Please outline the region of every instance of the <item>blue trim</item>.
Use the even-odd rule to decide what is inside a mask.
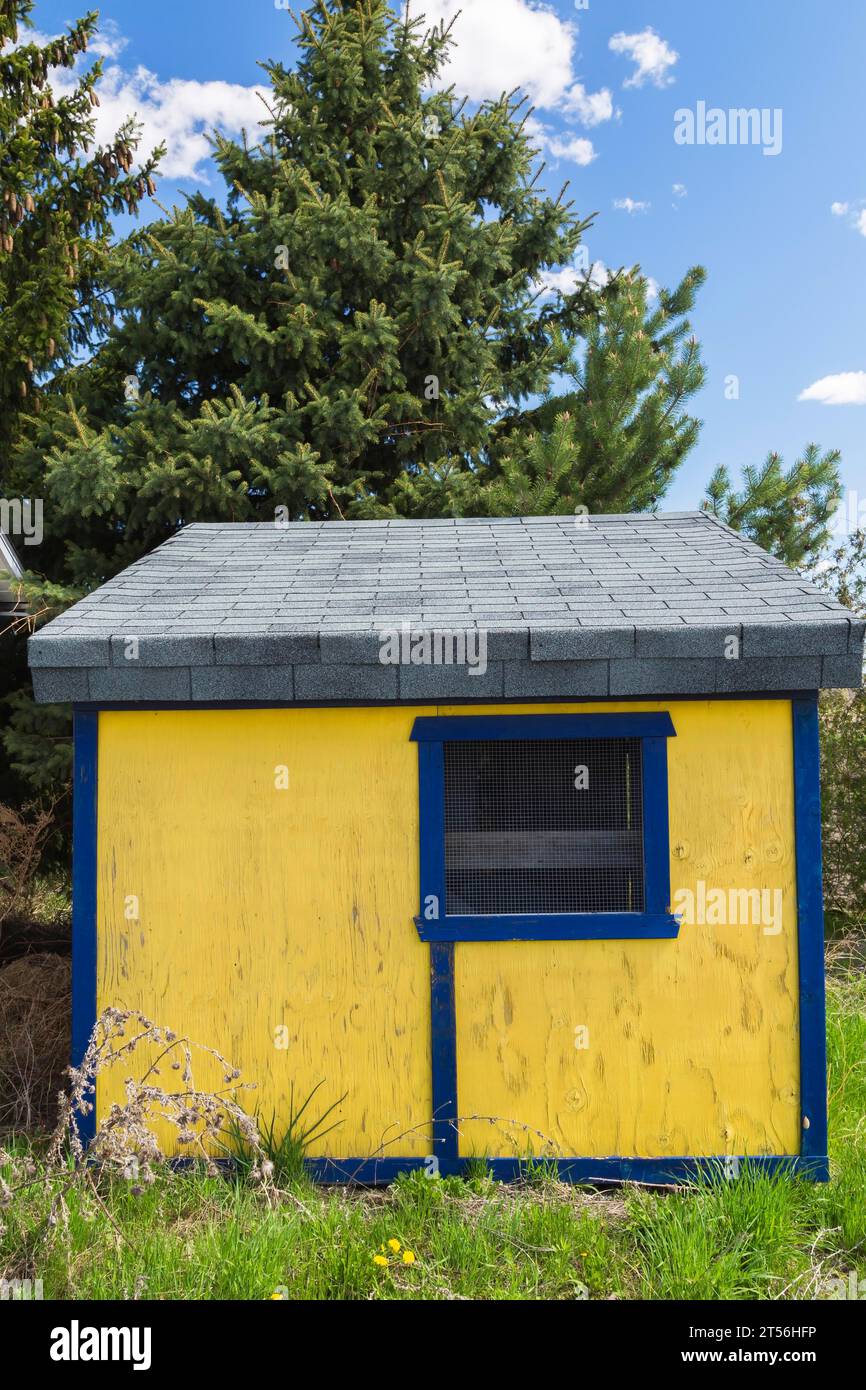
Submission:
[[[824,930],[823,917],[819,734],[817,700],[796,700],[792,702],[793,730],[794,796],[798,923],[800,1073],[801,1131],[801,1154],[804,1158],[827,1153],[826,1030],[824,983]]]
[[[418,717],[409,737],[418,744],[419,792],[420,911],[414,920],[421,941],[493,941],[677,939],[680,923],[670,910],[670,876],[667,738],[677,735],[669,712],[641,714],[461,716]],[[445,877],[444,772],[444,743],[472,739],[546,739],[555,738],[641,738],[643,847],[645,898],[642,912],[471,915],[447,913]],[[439,916],[431,916],[431,903],[435,900]]]
[[[528,740],[549,739],[651,737],[661,738],[676,737],[676,732],[669,712],[662,713],[537,715],[455,716],[418,717],[414,722],[410,740],[418,742],[431,742],[506,739]]]
[[[649,922],[657,914],[670,921],[676,921],[671,915],[668,776],[666,739],[658,737],[650,737],[642,740],[642,782],[645,914]]]
[[[73,828],[72,1049],[71,1063],[76,1067],[81,1064],[97,1017],[97,811],[98,789],[98,713],[76,710],[74,714]],[[88,1143],[95,1131],[95,1111],[88,1115],[76,1117],[82,1141]],[[95,1094],[88,1097],[95,1103]]]
[[[690,1157],[677,1156],[668,1158],[625,1158],[621,1157],[536,1159],[466,1157],[439,1164],[440,1176],[461,1175],[482,1163],[496,1181],[514,1181],[543,1169],[553,1170],[561,1181],[592,1184],[637,1182],[650,1185],[665,1185],[693,1182],[700,1177],[719,1176],[730,1169],[732,1159],[724,1156]],[[307,1171],[315,1181],[326,1183],[354,1182],[366,1185],[388,1184],[400,1175],[429,1169],[426,1158],[389,1158],[315,1158],[304,1161]],[[741,1174],[744,1168],[768,1174],[786,1174],[825,1182],[829,1176],[827,1156],[738,1156],[734,1159]]]
[[[432,1107],[434,1152],[442,1169],[458,1160],[456,1016],[454,964],[454,944],[439,941],[430,946]]]
[[[424,921],[420,916],[414,919],[420,939],[425,942],[464,941],[472,942],[619,939],[674,939],[679,936],[680,920],[672,914],[628,913],[586,913],[580,914],[503,915],[491,916],[448,915],[439,923]]]
[[[419,744],[419,837],[421,898],[420,916],[428,926],[443,921],[445,910],[444,790],[444,753],[442,743]],[[435,899],[435,918],[430,915],[434,909],[431,897]]]

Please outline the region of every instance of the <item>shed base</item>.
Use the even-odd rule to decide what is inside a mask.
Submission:
[[[568,1158],[552,1159],[476,1158],[440,1159],[436,1171],[439,1176],[460,1176],[484,1166],[494,1181],[516,1181],[534,1172],[548,1171],[564,1182],[595,1184],[634,1182],[652,1186],[693,1183],[701,1177],[719,1176],[734,1181],[748,1168],[763,1173],[778,1173],[823,1182],[829,1180],[829,1161],[827,1156],[763,1155],[653,1158]],[[306,1170],[316,1183],[386,1185],[400,1175],[418,1171],[426,1172],[433,1176],[431,1158],[388,1157],[379,1159],[317,1158],[305,1160]]]

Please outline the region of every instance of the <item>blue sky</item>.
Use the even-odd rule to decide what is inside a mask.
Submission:
[[[713,467],[725,462],[734,474],[777,448],[790,464],[808,441],[842,449],[848,512],[866,503],[866,178],[862,73],[866,39],[866,6],[847,0],[823,6],[801,0],[668,0],[662,5],[633,0],[555,0],[545,5],[515,0],[414,0],[413,6],[434,19],[462,9],[450,78],[474,100],[520,84],[535,101],[537,129],[549,165],[543,179],[552,190],[568,178],[578,211],[599,214],[587,240],[590,257],[608,267],[638,263],[654,281],[670,287],[691,264],[703,263],[710,275],[692,316],[708,368],[708,383],[693,407],[705,422],[700,443],[680,472],[663,506],[695,507]],[[158,195],[165,204],[210,177],[202,131],[214,123],[230,134],[255,119],[260,58],[291,59],[292,21],[272,0],[106,0],[101,9],[109,80],[99,119],[108,123],[135,108],[146,121],[146,138],[168,138],[171,149]],[[764,154],[762,144],[676,143],[677,111],[696,112],[701,101],[707,109],[755,108],[767,111],[766,144],[782,142],[777,154]],[[39,31],[53,34],[87,8],[62,0],[37,0],[33,17]]]

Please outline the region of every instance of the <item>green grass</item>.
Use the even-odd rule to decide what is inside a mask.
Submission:
[[[4,1277],[41,1277],[46,1298],[267,1299],[279,1288],[290,1298],[315,1299],[679,1299],[764,1299],[826,1296],[827,1280],[855,1273],[866,1279],[866,974],[855,971],[830,977],[828,1051],[831,1109],[831,1182],[817,1185],[784,1176],[769,1178],[747,1168],[736,1182],[707,1181],[688,1191],[660,1192],[623,1188],[601,1194],[559,1184],[540,1167],[524,1185],[495,1184],[478,1172],[467,1180],[406,1177],[385,1191],[365,1192],[315,1188],[297,1173],[297,1152],[287,1152],[275,1199],[243,1182],[194,1173],[163,1174],[137,1198],[122,1181],[102,1179],[98,1188],[75,1189],[69,1195],[69,1223],[46,1235],[49,1195],[38,1184],[0,1214],[8,1229],[0,1242],[0,1270]],[[404,1247],[415,1254],[414,1264],[401,1263]],[[373,1263],[384,1245],[389,1265]],[[386,1251],[391,1239],[400,1241],[400,1254]]]

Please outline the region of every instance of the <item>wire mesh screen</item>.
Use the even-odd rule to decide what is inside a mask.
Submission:
[[[644,906],[642,768],[640,739],[612,739],[456,741],[444,744],[446,913],[473,915],[643,911]]]

